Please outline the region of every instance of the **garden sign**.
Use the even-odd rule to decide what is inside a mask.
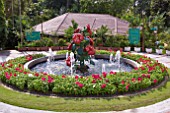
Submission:
[[[128,36],[130,43],[130,44],[134,44],[134,45],[139,43],[140,41],[140,29],[138,28],[130,28],[129,31],[129,38]]]
[[[40,40],[40,32],[36,32],[34,31],[32,32],[26,32],[26,40],[29,41]]]

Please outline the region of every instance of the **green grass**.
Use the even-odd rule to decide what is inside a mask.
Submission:
[[[0,86],[0,101],[17,106],[19,106],[27,108],[37,109],[62,112],[70,111],[71,112],[75,111],[80,112],[86,112],[90,111],[94,112],[110,111],[115,111],[129,109],[144,106],[156,103],[157,102],[164,100],[170,97],[170,82],[166,82],[168,83],[163,87],[153,91],[150,91],[147,93],[131,97],[119,97],[121,98],[116,97],[98,98],[72,98],[70,97],[66,98],[60,97],[56,98],[45,96],[39,96],[26,94],[21,92],[13,91],[10,90],[5,88],[2,86]],[[168,71],[169,71],[170,74],[170,68]]]

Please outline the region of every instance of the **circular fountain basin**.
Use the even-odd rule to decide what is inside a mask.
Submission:
[[[119,68],[117,63],[116,62],[110,63],[109,60],[109,55],[95,55],[95,59],[91,59],[95,62],[95,65],[90,65],[87,61],[86,63],[89,67],[88,72],[83,74],[84,73],[82,73],[75,71],[74,72],[75,76],[76,74],[81,75],[86,75],[97,74],[101,74],[102,72],[102,64],[105,64],[105,72],[109,73],[110,71],[117,72],[130,72],[133,68],[141,66],[136,62],[125,58],[121,58],[121,62],[120,67],[122,68]],[[57,55],[53,57],[55,60],[51,62],[47,62],[48,57],[39,58],[31,61],[25,64],[24,67],[33,70],[31,71],[40,72],[45,72],[51,74],[60,75],[64,74],[66,75],[70,75],[71,73],[70,67],[66,66],[66,65],[65,61],[66,57],[65,55]]]

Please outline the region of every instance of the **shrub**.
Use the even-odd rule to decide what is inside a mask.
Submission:
[[[65,40],[61,38],[58,40],[58,46],[65,46],[66,44],[66,40]]]

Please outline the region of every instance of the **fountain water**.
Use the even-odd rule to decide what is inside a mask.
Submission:
[[[105,64],[102,64],[102,73],[105,72],[106,72]]]
[[[69,54],[70,53],[66,52],[66,60],[68,58]]]
[[[116,52],[115,59],[116,62],[117,60],[117,65],[120,71],[121,69],[120,62],[121,54],[119,50]]]
[[[71,51],[70,56],[71,68],[71,77],[73,74],[73,65],[74,57],[74,53],[72,52]]]
[[[110,54],[110,59],[109,60],[111,64],[113,59],[113,54]]]
[[[54,60],[54,54],[51,48],[49,48],[49,54],[48,58],[50,62]]]

